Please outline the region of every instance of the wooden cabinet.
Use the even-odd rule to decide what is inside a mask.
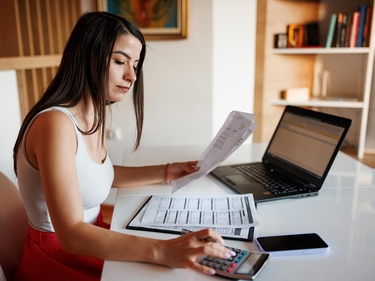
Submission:
[[[357,48],[299,48],[273,49],[273,36],[277,33],[285,33],[288,24],[304,24],[315,21],[319,22],[320,45],[325,46],[330,21],[332,13],[353,13],[361,4],[374,5],[374,0],[325,0],[317,1],[267,0],[258,6],[258,38],[264,38],[264,55],[258,58],[257,62],[255,99],[256,113],[260,114],[261,130],[257,137],[256,130],[254,136],[255,141],[268,141],[283,109],[286,104],[307,107],[333,114],[345,116],[353,120],[353,124],[344,145],[356,146],[359,159],[363,157],[366,147],[366,138],[367,126],[372,124],[369,120],[369,110],[371,94],[371,89],[373,85],[373,74],[375,42],[375,35],[374,20],[372,22],[370,46]],[[289,101],[280,99],[280,92],[287,88],[309,87],[312,97],[308,100],[296,101]],[[257,41],[257,52],[262,48]],[[323,76],[328,79],[328,83],[323,83]],[[326,92],[326,96],[322,97],[322,92]]]

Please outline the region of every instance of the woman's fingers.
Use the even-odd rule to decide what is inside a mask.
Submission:
[[[165,178],[166,182],[170,182],[175,180],[179,178],[197,171],[197,165],[198,161],[191,161],[187,162],[178,162],[169,164],[165,171]]]
[[[208,267],[199,264],[199,262],[203,256],[211,256],[219,258],[227,259],[236,254],[218,242],[206,242],[205,240],[210,237],[216,240],[214,241],[222,241],[221,235],[214,231],[209,229],[205,229],[200,231],[187,233],[177,238],[163,241],[159,243],[159,248],[161,252],[158,260],[160,263],[173,268],[190,268],[202,273],[210,275],[216,274],[214,270]]]
[[[224,242],[221,236],[216,232],[210,229],[206,229],[192,233],[196,239],[208,242],[216,242],[220,244],[224,244]]]
[[[194,264],[193,262],[191,269],[192,269],[201,273],[208,275],[214,275],[216,273],[214,269],[212,268],[207,267],[195,262]]]

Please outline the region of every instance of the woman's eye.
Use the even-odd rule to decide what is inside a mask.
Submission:
[[[138,67],[134,66],[133,68],[134,72],[137,72],[138,71]]]
[[[116,64],[120,65],[124,65],[124,62],[118,60],[114,60]]]

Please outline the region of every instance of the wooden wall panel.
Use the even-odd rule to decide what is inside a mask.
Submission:
[[[10,1],[2,1],[0,11],[0,57],[10,57],[18,55],[18,44],[17,27],[14,22],[17,13],[14,4]]]
[[[287,25],[292,23],[301,24],[319,20],[319,1],[267,0],[262,1],[258,1],[257,12],[257,31],[256,54],[256,66],[254,107],[254,111],[257,115],[258,128],[254,132],[254,142],[269,142],[270,139],[284,109],[282,106],[277,106],[269,104],[269,100],[280,98],[280,92],[288,88],[300,87],[304,87],[312,85],[312,76],[315,60],[315,56],[300,56],[293,58],[290,56],[286,57],[272,54],[274,33],[286,33]]]
[[[17,72],[22,119],[40,97],[55,75],[64,46],[78,18],[81,14],[81,1],[71,0],[13,0],[4,2],[0,11],[0,40],[4,42],[4,38],[7,38],[6,44],[0,44],[0,70],[12,66]]]

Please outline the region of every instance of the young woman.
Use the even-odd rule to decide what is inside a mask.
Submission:
[[[146,44],[141,32],[129,21],[119,16],[105,12],[85,13],[78,21],[66,45],[60,66],[55,77],[41,99],[31,110],[24,121],[14,148],[14,168],[18,177],[20,192],[29,218],[30,228],[26,238],[19,268],[15,280],[99,280],[104,260],[134,261],[154,263],[176,268],[191,268],[205,274],[214,274],[214,270],[196,263],[198,256],[209,255],[220,257],[228,257],[234,254],[219,243],[207,243],[202,240],[209,236],[222,242],[220,235],[210,229],[187,234],[171,240],[156,240],[113,232],[103,223],[100,211],[100,205],[106,198],[112,185],[120,188],[164,182],[168,183],[195,170],[196,162],[173,163],[159,166],[131,167],[113,166],[107,153],[104,136],[108,105],[122,100],[132,87],[134,107],[137,127],[136,150],[139,146],[142,132],[143,114],[143,83],[142,66],[145,58]]]

